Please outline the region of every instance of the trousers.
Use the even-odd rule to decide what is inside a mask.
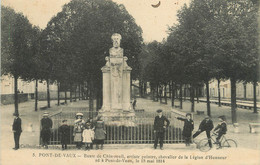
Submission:
[[[160,148],[164,147],[163,146],[164,132],[162,132],[156,131],[155,134],[154,148],[157,148],[158,142],[160,139]]]
[[[198,130],[193,136],[193,140],[195,138],[201,133],[205,131],[206,131],[206,135],[208,139],[209,145],[211,147],[212,147],[211,136],[210,135],[210,131],[208,130],[202,130],[204,131]]]
[[[21,133],[22,132],[14,132],[14,136],[15,148],[18,149],[19,147],[19,141]]]

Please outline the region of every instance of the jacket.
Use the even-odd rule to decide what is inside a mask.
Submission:
[[[204,119],[200,124],[199,129],[202,131],[211,131],[214,127],[213,122],[210,118],[207,122],[206,119]]]
[[[183,136],[187,137],[191,137],[192,132],[194,128],[194,124],[193,120],[190,119],[190,120],[179,117],[176,118],[179,120],[184,121]]]
[[[214,130],[214,131],[218,131],[217,132],[222,134],[226,134],[227,130],[227,126],[226,122],[221,122],[221,124],[220,122]]]
[[[21,118],[17,117],[19,118],[15,118],[12,126],[12,130],[18,133],[21,133],[22,131],[21,125],[22,123]]]
[[[160,132],[164,132],[165,128],[164,130],[164,126],[168,127],[170,123],[170,122],[166,117],[162,115],[161,118],[158,116],[155,117],[154,124],[154,130]]]

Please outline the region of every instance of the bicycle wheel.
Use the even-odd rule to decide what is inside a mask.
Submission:
[[[203,152],[206,152],[210,150],[211,148],[209,145],[208,139],[206,138],[204,139],[202,139],[199,143],[199,150]]]
[[[237,147],[237,143],[233,140],[232,139],[228,139],[226,140],[222,143],[222,147],[231,148],[236,148]]]

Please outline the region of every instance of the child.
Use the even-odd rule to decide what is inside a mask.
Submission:
[[[84,129],[84,125],[85,121],[81,118],[83,118],[83,114],[81,113],[77,113],[75,117],[76,117],[73,133],[74,139],[75,144],[76,142],[76,148],[79,149],[81,148],[82,142],[82,133]]]
[[[225,134],[226,134],[227,130],[227,128],[226,119],[224,115],[222,116],[220,116],[218,117],[220,122],[214,130],[217,134],[218,136],[216,138],[216,142],[219,146],[218,150],[220,147],[221,149],[221,145],[219,141],[221,137]]]
[[[86,126],[86,130],[85,128],[82,134],[83,139],[83,143],[85,143],[85,150],[90,149],[92,142],[94,139],[94,132],[91,128],[90,123],[87,123]]]
[[[63,124],[59,127],[58,131],[60,135],[61,139],[62,150],[68,149],[67,148],[67,144],[69,143],[70,135],[70,129],[68,125],[67,124],[67,120],[63,120],[62,123]]]
[[[95,130],[95,137],[96,145],[96,149],[99,149],[99,145],[101,145],[101,149],[100,147],[101,151],[103,148],[104,141],[106,137],[105,127],[104,122],[101,118],[100,115],[97,119]]]
[[[184,137],[186,146],[190,146],[191,140],[192,130],[193,132],[194,127],[194,123],[192,119],[191,120],[191,115],[192,114],[188,113],[187,112],[186,117],[185,119],[180,117],[175,117],[179,120],[184,121],[183,135]]]

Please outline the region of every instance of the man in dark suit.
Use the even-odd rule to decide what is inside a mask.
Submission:
[[[158,111],[157,109],[158,116],[155,117],[154,124],[154,131],[155,135],[154,148],[155,149],[157,148],[158,140],[160,140],[160,149],[164,150],[163,149],[163,141],[166,127],[168,127],[170,123],[170,122],[166,117],[162,115],[162,111],[160,108]]]
[[[193,135],[193,139],[197,137],[198,135],[204,131],[206,131],[207,139],[208,137],[209,146],[212,147],[211,137],[210,136],[210,132],[214,127],[213,122],[208,115],[200,124],[198,131]]]
[[[53,123],[51,119],[50,120],[49,115],[46,111],[43,115],[43,118],[41,120],[41,135],[40,135],[42,139],[43,144],[41,145],[47,149],[48,147],[49,142],[51,137],[51,130]]]
[[[19,119],[19,115],[18,113],[14,113],[13,116],[14,116],[14,120],[12,128],[13,134],[14,132],[14,137],[15,147],[12,149],[17,150],[19,149],[19,141],[22,130],[21,125],[22,122],[20,118]]]

